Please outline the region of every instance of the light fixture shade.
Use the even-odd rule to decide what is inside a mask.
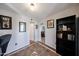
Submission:
[[[37,8],[35,3],[29,3],[28,5],[31,11],[35,11]]]
[[[32,18],[30,23],[34,24],[34,22]]]
[[[34,4],[32,3],[29,5],[34,6]]]

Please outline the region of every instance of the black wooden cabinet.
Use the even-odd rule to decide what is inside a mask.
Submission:
[[[79,45],[78,40],[78,33],[79,29],[78,31],[79,28],[76,27],[79,27],[78,23],[79,25],[77,18],[76,20],[76,15],[72,15],[72,16],[65,17],[63,18],[57,19],[56,26],[57,27],[56,30],[56,52],[60,54],[60,55],[67,56],[73,56],[78,55],[78,43]],[[77,23],[76,24],[76,22],[77,22]]]

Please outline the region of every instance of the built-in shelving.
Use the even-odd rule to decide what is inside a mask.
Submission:
[[[56,34],[57,32],[56,37],[56,50],[59,54],[68,56],[69,55],[75,55],[75,35],[76,37],[75,33],[76,35],[75,31],[76,33],[75,24],[75,15],[67,17],[66,17],[59,19],[57,19],[57,25]]]

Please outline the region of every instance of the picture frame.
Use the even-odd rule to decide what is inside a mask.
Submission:
[[[19,22],[19,32],[26,32],[26,22]]]
[[[1,31],[3,29],[12,29],[12,18],[8,16],[0,15],[0,27]]]
[[[48,20],[47,23],[47,28],[54,28],[54,20],[52,19],[50,20]]]

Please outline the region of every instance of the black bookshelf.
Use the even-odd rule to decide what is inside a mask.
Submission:
[[[60,55],[67,56],[72,56],[76,55],[76,51],[75,53],[76,49],[76,44],[75,46],[76,42],[76,23],[75,25],[76,21],[76,15],[74,15],[66,17],[58,19],[57,20],[56,24],[57,23],[56,27],[57,25],[56,32],[56,52],[60,54]]]

